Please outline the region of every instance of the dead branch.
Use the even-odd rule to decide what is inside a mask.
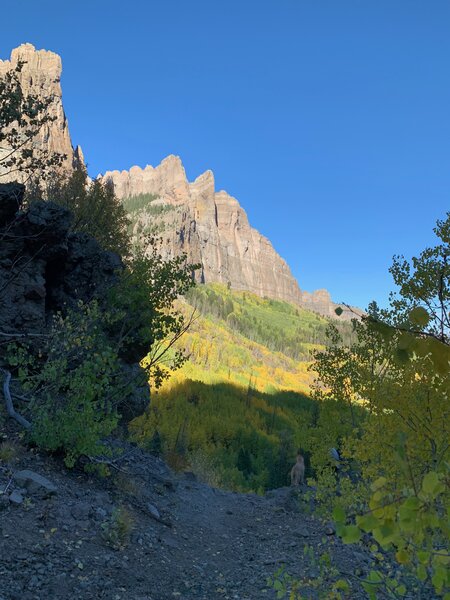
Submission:
[[[15,411],[9,387],[11,379],[11,373],[7,370],[2,370],[5,376],[3,387],[4,396],[8,415],[12,418],[16,420],[21,426],[28,430],[32,429],[31,428],[31,423],[26,419]]]

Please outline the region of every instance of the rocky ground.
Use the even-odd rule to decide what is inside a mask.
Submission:
[[[329,525],[301,511],[296,493],[288,488],[277,490],[263,497],[233,493],[211,488],[197,480],[191,473],[173,474],[161,460],[129,445],[125,445],[125,453],[109,477],[103,478],[65,469],[62,462],[21,446],[16,458],[0,463],[0,600],[95,599],[122,600],[205,600],[222,599],[245,600],[276,597],[266,580],[283,564],[291,575],[315,579],[320,576],[320,567],[303,554],[305,546],[313,547],[316,558],[325,552],[330,554],[333,564],[347,574],[363,574],[368,566],[366,556],[340,544]],[[364,594],[354,590],[350,598],[365,598]]]

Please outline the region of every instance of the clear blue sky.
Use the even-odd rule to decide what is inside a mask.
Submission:
[[[92,175],[110,169],[157,163],[170,153],[181,155],[190,180],[208,168],[214,171],[218,185],[239,199],[254,226],[271,239],[277,251],[288,261],[303,290],[328,287],[334,299],[365,307],[372,297],[384,302],[393,284],[387,271],[394,253],[414,254],[433,242],[432,226],[450,209],[450,3],[446,0],[211,0],[107,1],[1,0],[1,13],[4,20],[0,42],[0,57],[7,58],[12,48],[26,41],[61,54],[63,61],[63,96],[73,142],[82,146]]]

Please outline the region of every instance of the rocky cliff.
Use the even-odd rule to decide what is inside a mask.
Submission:
[[[326,290],[320,290],[310,293],[302,291],[287,264],[277,253],[268,239],[250,226],[246,213],[237,200],[224,191],[216,191],[213,173],[207,170],[193,182],[188,182],[180,157],[169,156],[156,167],[148,165],[143,169],[134,165],[129,171],[108,171],[103,176],[103,180],[112,182],[116,192],[131,212],[133,223],[133,236],[137,242],[148,232],[162,236],[162,251],[168,258],[185,251],[190,261],[200,263],[201,267],[198,277],[201,283],[218,282],[226,284],[237,290],[247,290],[256,294],[297,304],[327,316],[335,316],[335,306]],[[137,201],[140,196],[142,203]]]
[[[247,290],[262,296],[289,301],[327,316],[335,316],[335,306],[326,290],[319,290],[312,293],[305,292],[300,289],[287,264],[277,253],[268,239],[250,226],[246,213],[237,200],[224,191],[216,191],[212,171],[206,171],[193,182],[189,183],[179,157],[169,156],[159,166],[133,167],[128,171],[112,171],[104,174],[103,179],[111,181],[118,196],[132,208],[133,233],[136,240],[143,238],[146,233],[162,235],[163,240],[162,251],[168,258],[185,251],[192,262],[200,263],[202,267],[198,277],[200,282],[218,282],[229,284],[236,290]],[[44,50],[37,50],[30,44],[24,44],[12,51],[10,60],[0,61],[0,78],[23,62],[23,66],[19,76],[24,93],[52,99],[48,113],[55,119],[44,126],[33,140],[34,145],[49,155],[56,153],[65,155],[62,167],[66,172],[85,162],[80,147],[73,148],[63,107],[60,80],[62,70],[61,59],[57,54]],[[129,199],[138,198],[144,194],[151,195],[147,203],[128,203]],[[17,173],[4,177],[0,172],[1,182],[17,178]],[[353,316],[345,310],[343,318]]]
[[[62,65],[60,56],[52,52],[44,50],[36,50],[33,45],[26,43],[13,50],[11,54],[10,60],[0,60],[0,79],[7,73],[16,69],[19,63],[24,63],[18,77],[24,94],[36,96],[41,99],[52,98],[48,111],[53,120],[42,127],[32,142],[34,147],[44,151],[48,156],[56,153],[66,155],[61,166],[68,171],[78,164],[85,164],[80,146],[73,148],[70,137],[67,119],[63,107],[60,81],[62,69]],[[1,181],[18,180],[18,173],[14,172],[8,176],[3,176]],[[9,150],[3,148],[3,153]]]

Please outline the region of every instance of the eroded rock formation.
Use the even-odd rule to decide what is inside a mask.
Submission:
[[[103,176],[103,180],[112,182],[117,195],[124,200],[144,194],[155,196],[148,201],[148,205],[135,208],[132,213],[134,238],[138,241],[147,233],[154,233],[162,237],[162,251],[168,258],[186,251],[190,261],[202,264],[197,278],[203,283],[218,282],[231,285],[232,289],[249,291],[261,296],[288,301],[327,316],[334,316],[336,307],[326,289],[310,293],[302,291],[287,264],[274,249],[270,241],[250,225],[246,213],[237,200],[224,191],[216,191],[213,173],[208,170],[189,184],[180,158],[172,155],[162,161],[159,166],[133,167],[128,171],[108,171]]]
[[[56,153],[66,156],[62,163],[62,169],[69,170],[79,164],[84,164],[81,148],[72,146],[67,120],[62,103],[62,92],[60,82],[62,67],[60,56],[47,50],[36,50],[32,44],[26,43],[13,50],[11,54],[10,60],[0,60],[0,78],[10,71],[15,70],[19,62],[24,63],[21,71],[18,76],[24,95],[32,95],[44,100],[51,96],[52,100],[48,109],[48,115],[55,119],[45,124],[32,140],[33,146],[44,151],[48,157]],[[2,177],[2,181],[20,179],[20,173],[14,172],[10,176]]]
[[[335,306],[326,290],[320,290],[310,293],[302,291],[286,263],[277,253],[268,239],[250,226],[246,213],[237,200],[224,191],[216,191],[212,171],[206,171],[193,182],[189,183],[179,157],[169,156],[159,166],[133,167],[128,171],[113,171],[105,173],[103,179],[112,181],[117,195],[123,199],[148,194],[155,196],[147,205],[133,211],[133,232],[135,239],[142,239],[146,233],[161,235],[163,239],[162,252],[167,258],[186,251],[190,261],[203,265],[197,279],[202,282],[222,282],[237,290],[247,290],[262,296],[289,301],[327,316],[335,316]],[[56,119],[43,127],[33,142],[49,155],[57,153],[66,155],[62,166],[67,172],[85,161],[80,147],[73,148],[63,107],[60,79],[62,69],[60,56],[45,50],[37,50],[30,44],[24,44],[12,51],[10,60],[0,61],[0,77],[17,66],[19,61],[25,62],[19,77],[24,91],[43,98],[52,97],[49,114]],[[354,316],[348,312],[342,316]]]

